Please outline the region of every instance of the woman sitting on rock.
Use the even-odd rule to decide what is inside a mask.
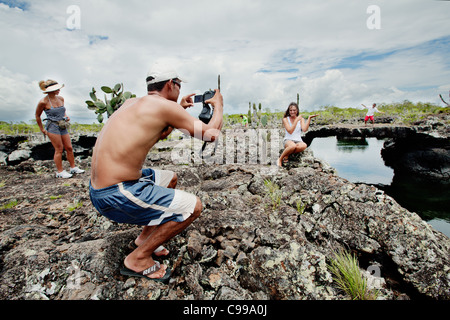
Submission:
[[[54,159],[57,169],[56,178],[70,178],[74,174],[84,173],[84,171],[75,166],[74,155],[70,137],[67,128],[69,119],[66,114],[66,109],[64,106],[64,98],[60,96],[59,97],[60,89],[65,86],[59,84],[53,80],[49,80],[45,81],[40,81],[39,86],[43,92],[43,93],[48,95],[39,101],[35,114],[37,123],[42,133],[48,136],[55,150]],[[71,168],[70,173],[64,170],[63,171],[62,156],[64,148]],[[45,112],[47,117],[47,122],[44,130],[41,118],[42,112]]]
[[[287,162],[288,158],[291,154],[303,152],[307,147],[306,143],[302,142],[302,132],[306,132],[308,129],[312,118],[319,116],[317,115],[310,115],[306,123],[303,117],[299,113],[299,108],[297,104],[293,102],[289,106],[285,113],[283,120],[283,125],[285,129],[285,137],[284,139],[285,149],[278,160],[277,164],[280,168],[284,162]]]

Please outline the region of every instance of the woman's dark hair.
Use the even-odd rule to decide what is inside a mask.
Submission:
[[[289,117],[290,113],[289,114],[289,110],[291,106],[295,106],[297,110],[297,117],[299,114],[299,108],[297,103],[293,102],[288,106],[288,107],[285,113],[284,118]]]

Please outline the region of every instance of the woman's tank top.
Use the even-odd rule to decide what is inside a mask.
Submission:
[[[302,141],[302,137],[301,122],[299,121],[296,126],[296,127],[291,135],[285,128],[285,136],[284,140],[290,140],[300,142]],[[289,123],[292,127],[292,124],[290,118],[291,117],[287,117]]]
[[[57,108],[53,107],[49,97],[49,100],[51,108],[49,109],[44,109],[44,111],[46,115],[48,120],[53,121],[59,121],[64,119],[66,113],[66,109],[64,106],[56,107]]]

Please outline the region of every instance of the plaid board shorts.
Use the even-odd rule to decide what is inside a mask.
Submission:
[[[181,190],[172,189],[167,187],[175,174],[171,171],[151,169],[142,169],[142,176],[139,180],[122,182],[112,186],[101,189],[95,189],[90,185],[89,189],[91,201],[96,209],[103,215],[111,220],[120,223],[151,226],[160,225],[170,221],[182,222],[189,218],[194,211],[198,198],[194,195]]]

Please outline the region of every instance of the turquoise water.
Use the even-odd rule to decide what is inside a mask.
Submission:
[[[315,138],[309,147],[317,158],[324,160],[337,170],[338,175],[354,183],[363,183],[375,185],[391,196],[401,205],[409,210],[418,214],[437,230],[450,237],[450,191],[448,187],[437,184],[414,180],[414,177],[408,176],[402,177],[394,176],[394,170],[385,165],[380,152],[385,141],[374,138],[364,138],[338,139],[334,136],[326,138]]]

